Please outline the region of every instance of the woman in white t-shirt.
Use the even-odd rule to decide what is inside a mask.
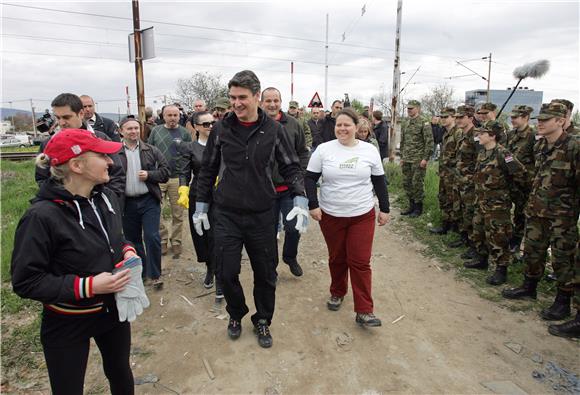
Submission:
[[[348,107],[337,114],[335,132],[336,139],[319,145],[312,155],[307,168],[305,182],[311,217],[319,223],[329,251],[329,265],[331,277],[330,297],[327,303],[328,309],[335,311],[339,309],[348,289],[348,278],[350,274],[357,323],[366,326],[380,326],[381,322],[373,313],[373,302],[371,294],[371,271],[370,262],[375,223],[375,207],[373,189],[378,199],[380,211],[377,218],[379,226],[385,225],[389,220],[389,206],[386,180],[379,152],[373,145],[356,139],[357,126],[359,122],[358,114]],[[316,184],[321,175],[320,200],[317,195]]]

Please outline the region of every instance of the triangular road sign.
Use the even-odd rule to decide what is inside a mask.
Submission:
[[[322,108],[323,106],[322,102],[318,93],[319,92],[315,92],[315,93],[308,105],[309,108],[317,107]]]

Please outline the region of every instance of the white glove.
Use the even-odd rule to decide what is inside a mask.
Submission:
[[[115,293],[115,298],[117,307],[119,314],[119,322],[127,321],[132,322],[138,317],[137,316],[142,314],[144,308],[149,307],[150,303],[145,292],[141,276],[142,272],[142,261],[140,257],[136,256],[132,256],[116,264],[113,274],[125,269],[130,269],[130,275],[131,279],[122,291]]]
[[[305,233],[309,224],[309,220],[308,199],[302,196],[295,196],[293,200],[294,207],[288,214],[286,218],[287,221],[292,221],[296,216],[296,222],[295,229],[300,233]]]
[[[192,214],[192,219],[196,232],[199,236],[203,236],[203,230],[210,230],[210,225],[207,213],[209,209],[209,204],[201,202],[196,202],[196,209],[193,215]]]

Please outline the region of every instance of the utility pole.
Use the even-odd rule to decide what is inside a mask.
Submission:
[[[395,158],[395,149],[397,142],[396,140],[397,136],[400,132],[400,126],[398,123],[398,109],[397,109],[400,92],[400,39],[402,16],[402,0],[398,0],[397,9],[397,22],[396,27],[395,50],[392,93],[391,112],[391,123],[389,143],[389,161],[393,162]]]
[[[11,119],[12,127],[13,131],[15,131],[14,118],[13,106],[13,102],[11,101],[8,103],[10,104],[11,112]]]
[[[325,75],[324,98],[324,109],[328,111],[328,53],[329,43],[328,39],[329,35],[329,15],[327,12],[326,17],[326,30],[325,53]]]
[[[35,138],[37,137],[36,120],[35,109],[32,98],[31,100],[30,98],[31,111],[32,113],[32,124]]]
[[[143,60],[140,25],[139,6],[139,0],[132,0],[133,20],[135,55],[135,63],[136,83],[137,93],[138,115],[139,122],[141,123],[141,129],[144,133],[144,126],[146,122],[145,115],[145,99],[144,88],[143,65]]]
[[[295,99],[293,98],[294,90],[294,63],[292,60],[291,65],[291,97],[290,99],[291,101]]]
[[[492,57],[492,53],[489,54],[488,63],[488,68],[487,87],[487,102],[490,102],[490,83],[491,69]]]

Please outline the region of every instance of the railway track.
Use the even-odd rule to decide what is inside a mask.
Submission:
[[[35,158],[38,153],[36,152],[0,152],[0,160],[20,161],[31,160]]]

